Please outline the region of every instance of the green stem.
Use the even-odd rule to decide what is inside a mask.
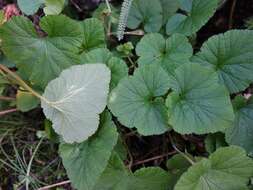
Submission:
[[[127,56],[127,58],[131,64],[131,67],[134,68],[136,67],[135,63],[131,58],[130,56]]]
[[[42,137],[35,149],[28,164],[26,175],[26,189],[29,190],[29,186],[30,180],[29,181],[30,177],[30,172],[33,160],[35,156],[35,155],[37,152],[43,140],[43,139]]]
[[[178,149],[174,143],[174,142],[170,134],[169,133],[169,137],[173,148],[180,154],[192,165],[196,164],[195,163],[188,155]]]
[[[4,71],[6,73],[10,75],[13,79],[17,81],[17,85],[18,84],[26,90],[30,92],[33,95],[39,99],[44,101],[49,104],[51,103],[45,98],[35,91],[29,86],[15,73],[10,70],[5,66],[1,64],[0,65],[0,70],[3,71],[3,72],[1,72],[1,74],[5,75],[4,76],[6,75],[3,73]]]
[[[110,15],[112,11],[110,5],[109,0],[105,0],[109,13]]]

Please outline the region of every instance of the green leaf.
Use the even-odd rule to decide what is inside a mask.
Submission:
[[[187,13],[183,14],[178,13],[171,17],[169,19],[166,26],[166,31],[168,35],[175,33],[180,33],[189,36],[193,34],[199,30],[202,26],[206,24],[210,17],[213,16],[218,4],[218,0],[180,0],[181,9],[183,9]]]
[[[168,170],[172,177],[170,185],[172,188],[170,189],[174,189],[174,187],[178,180],[185,171],[186,173],[187,169],[192,165],[180,154],[176,154],[168,160],[166,165],[167,165]]]
[[[127,26],[131,29],[135,29],[138,28],[141,24],[144,26],[144,30],[147,32],[158,32],[162,26],[163,21],[162,8],[159,0],[133,0],[129,15],[128,20]]]
[[[209,159],[203,159],[189,168],[187,172],[183,174],[178,182],[175,187],[175,190],[246,190],[249,179],[253,174],[253,160],[246,156],[246,152],[242,149],[235,146],[220,148],[209,157]]]
[[[82,142],[95,133],[98,127],[99,121],[99,115],[105,108],[109,89],[110,75],[110,70],[103,64],[89,64],[85,65],[77,65],[63,71],[59,77],[51,81],[46,88],[43,97],[47,99],[48,103],[42,99],[41,104],[43,111],[47,118],[52,121],[54,130],[59,134],[62,135],[64,140],[69,143],[78,142]]]
[[[19,7],[21,11],[27,15],[32,15],[37,12],[40,7],[44,4],[45,0],[17,0],[18,7]]]
[[[118,82],[124,77],[128,75],[128,69],[126,63],[121,59],[113,56],[113,54],[107,49],[99,48],[90,51],[87,53],[83,53],[81,56],[81,64],[94,63],[103,63],[105,64],[110,68],[111,72],[111,76],[110,89],[112,89],[117,86]]]
[[[167,124],[166,108],[162,99],[163,98],[156,98],[163,95],[167,92],[169,88],[168,77],[167,73],[160,67],[156,65],[147,65],[136,70],[133,76],[126,77],[119,82],[118,86],[114,89],[110,95],[109,101],[108,105],[113,114],[117,117],[120,122],[127,127],[131,128],[136,127],[139,133],[146,135],[161,134],[170,129]]]
[[[105,112],[101,118],[101,125],[99,129],[96,134],[91,137],[87,140],[80,144],[61,144],[59,152],[61,157],[63,161],[64,166],[67,171],[68,176],[71,181],[73,186],[78,189],[83,190],[92,190],[95,185],[99,179],[101,175],[106,168],[111,155],[113,149],[117,142],[118,136],[117,132],[116,127],[111,120],[110,112]]]
[[[39,103],[39,99],[33,95],[31,93],[19,90],[18,91],[16,97],[18,111],[19,110],[23,112],[26,112],[31,110],[37,107]]]
[[[121,137],[119,138],[118,139],[117,143],[114,148],[114,152],[118,154],[118,155],[122,160],[126,160],[127,158],[128,152],[126,146],[126,145],[123,141],[125,140],[123,139]]]
[[[65,0],[45,0],[45,5],[44,10],[43,8],[45,14],[48,15],[57,15],[61,13],[63,9],[65,4]]]
[[[7,57],[0,52],[0,64],[4,65],[9,68],[15,67],[15,64],[6,58]]]
[[[179,5],[180,5],[178,0],[160,0],[161,5],[163,10],[162,13],[163,11],[163,22],[165,25],[167,21],[169,17],[170,17],[174,14],[175,14],[179,7]]]
[[[225,84],[231,93],[235,93],[243,90],[248,87],[251,82],[253,82],[253,77],[252,73],[253,69],[253,31],[247,30],[233,30],[227,32],[224,34],[220,34],[210,38],[207,42],[204,43],[202,47],[200,52],[195,56],[193,60],[201,64],[212,68],[218,73],[219,77],[221,83]]]
[[[22,16],[16,17],[12,17],[12,19],[1,27],[0,32],[2,43],[2,48],[8,59],[16,64],[20,72],[24,73],[30,80],[32,84],[38,85],[43,88],[47,85],[48,82],[58,76],[62,70],[72,65],[80,63],[78,52],[82,42],[82,31],[78,22],[74,21],[67,17],[62,15],[57,16],[47,16],[42,18],[40,24],[41,28],[47,33],[47,37],[41,38],[43,37],[38,36],[31,21]]]
[[[133,187],[129,189],[148,190],[167,190],[170,184],[171,180],[171,175],[170,175],[165,171],[162,169],[158,167],[148,167],[146,168],[142,168],[136,171],[134,174],[135,180],[134,178],[135,183],[131,183],[133,184]]]
[[[95,186],[93,189],[94,190],[128,190],[128,186],[129,178],[131,178],[131,174],[126,168],[123,162],[118,154],[113,151],[110,159],[106,168],[103,173],[100,177]]]
[[[128,43],[121,44],[116,47],[117,51],[117,53],[118,53],[120,57],[127,57],[132,55],[132,51],[134,50],[134,46],[133,46],[132,42],[126,42]]]
[[[82,46],[82,50],[87,52],[88,51],[93,49],[102,47],[106,47],[105,40],[105,36],[103,24],[101,21],[95,18],[88,18],[90,19],[86,19],[80,23],[83,30],[84,40],[83,38]]]
[[[110,161],[107,167],[96,186],[95,186],[94,190],[168,190],[168,188],[170,184],[171,176],[167,172],[162,169],[157,167],[153,167],[143,168],[138,170],[134,173],[129,172],[125,167],[122,161],[117,154],[113,153]]]
[[[165,40],[161,34],[155,33],[153,34],[149,34],[145,35],[137,45],[136,50],[137,55],[141,57],[138,60],[139,65],[151,64],[160,65],[167,71],[170,73],[174,71],[177,67],[185,63],[188,63],[190,58],[191,57],[193,52],[191,44],[189,43],[187,38],[182,35],[178,34],[175,34],[166,40]]]
[[[242,147],[246,150],[248,154],[253,155],[253,98],[250,98],[245,105],[241,107],[237,107],[235,111],[235,118],[234,125],[233,127],[226,130],[226,140],[229,144],[233,145],[237,145]],[[244,99],[242,103],[243,105],[246,100]]]
[[[218,131],[222,131],[227,128],[232,126],[232,124],[234,117],[233,110],[228,93],[224,87],[218,83],[218,76],[214,71],[196,64],[185,64],[176,70],[174,75],[170,75],[170,79],[169,83],[173,91],[168,97],[166,103],[168,108],[169,122],[172,126],[174,130],[182,134],[187,134],[194,133],[198,134],[213,133]]]
[[[205,140],[205,147],[208,153],[210,153],[210,154],[214,152],[219,148],[222,147],[227,146],[227,143],[225,141],[225,137],[223,133],[216,133],[212,134],[208,134],[208,135]]]
[[[185,11],[190,12],[192,8],[193,4],[193,0],[178,0],[180,5],[180,8]]]

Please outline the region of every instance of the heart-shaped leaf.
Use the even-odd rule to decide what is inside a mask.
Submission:
[[[46,0],[17,0],[18,7],[19,7],[21,11],[27,15],[32,15],[37,12],[40,7],[42,6],[45,1]]]
[[[221,83],[225,84],[231,93],[235,93],[246,89],[253,80],[252,69],[253,71],[253,31],[247,30],[233,30],[227,32],[224,34],[217,35],[212,37],[206,42],[203,45],[200,52],[193,58],[194,61],[206,66],[213,68],[218,74]]]
[[[45,0],[45,5],[44,10],[43,8],[45,14],[48,15],[57,15],[61,13],[63,9],[65,4],[65,0]]]
[[[7,58],[14,62],[19,69],[19,71],[29,78],[32,83],[43,88],[48,84],[48,82],[58,76],[62,70],[67,68],[72,65],[81,63],[78,55],[80,46],[81,46],[83,34],[79,23],[63,15],[56,15],[52,16],[47,16],[42,18],[40,24],[41,28],[47,33],[47,37],[43,38],[37,35],[32,22],[23,16],[14,17],[0,28],[0,34],[2,41],[2,48]]]
[[[114,89],[110,95],[109,102],[109,107],[112,112],[118,119],[121,123],[127,127],[131,128],[136,127],[140,134],[147,135],[161,134],[170,129],[167,124],[166,108],[162,98],[157,98],[163,95],[168,91],[169,87],[169,81],[167,73],[158,65],[147,65],[140,68],[135,71],[134,76],[130,76],[123,79],[119,82],[118,86]]]
[[[100,127],[96,134],[80,144],[66,144],[62,143],[59,150],[64,166],[71,181],[73,186],[78,189],[83,190],[93,190],[93,188],[99,179],[101,175],[106,168],[111,155],[113,149],[117,142],[118,136],[116,127],[111,120],[110,112],[104,112],[101,117],[101,122]]]
[[[99,114],[105,109],[110,80],[110,70],[103,64],[88,64],[86,65],[77,65],[63,71],[59,77],[51,81],[47,86],[43,95],[43,96],[48,101],[42,101],[41,104],[43,111],[47,118],[53,122],[53,127],[56,132],[61,135],[66,142],[70,143],[83,141],[96,132],[99,122]]]
[[[103,23],[99,20],[95,18],[88,18],[90,19],[86,19],[80,23],[82,30],[83,28],[83,33],[84,37],[82,45],[82,50],[86,52],[96,48],[106,47],[105,40],[105,35]]]
[[[225,129],[232,126],[234,118],[233,109],[230,100],[229,94],[225,88],[218,83],[218,75],[211,69],[206,68],[197,64],[185,64],[176,70],[174,75],[170,75],[170,79],[169,83],[173,91],[168,97],[166,103],[168,107],[169,119],[169,124],[171,124],[174,130],[180,133],[185,134],[194,133],[199,134],[203,134],[211,132],[223,131]]]
[[[249,178],[253,176],[253,160],[246,156],[246,152],[242,149],[235,146],[220,148],[209,157],[209,159],[203,159],[189,168],[187,172],[182,175],[175,187],[175,190],[244,190],[248,189],[247,185],[249,181]]]
[[[137,45],[136,50],[137,55],[141,57],[137,60],[139,65],[152,64],[157,64],[161,65],[164,69],[170,73],[170,72],[174,72],[175,69],[179,66],[185,63],[188,63],[190,58],[191,57],[193,52],[192,47],[188,40],[185,36],[179,34],[175,34],[170,37],[166,40],[164,38],[161,34],[156,33],[152,34],[149,34],[145,35]]]
[[[130,29],[134,29],[138,28],[142,23],[146,32],[158,32],[162,26],[163,21],[162,8],[159,0],[133,0],[130,11],[127,25]]]
[[[180,0],[180,4],[181,4],[180,8],[186,12],[183,14],[178,13],[173,16],[169,18],[166,26],[166,30],[167,34],[180,33],[189,36],[193,34],[199,30],[209,19],[214,13],[216,9],[218,4],[218,0]]]
[[[176,13],[180,5],[178,0],[160,0],[161,5],[163,10],[162,13],[163,11],[163,24],[166,24],[167,21],[169,17],[170,17]]]

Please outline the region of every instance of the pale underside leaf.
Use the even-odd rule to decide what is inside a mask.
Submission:
[[[110,76],[110,70],[103,64],[89,64],[87,65],[77,65],[63,71],[59,77],[51,81],[46,88],[43,95],[49,102],[42,101],[42,108],[47,118],[53,122],[53,127],[58,134],[62,135],[64,140],[69,143],[77,142],[81,142],[85,140],[90,136],[96,132],[99,122],[99,115],[104,109],[106,105],[107,95],[109,90]]]

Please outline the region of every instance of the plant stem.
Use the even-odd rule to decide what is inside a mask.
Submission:
[[[10,70],[5,66],[1,64],[0,65],[0,70],[1,70],[6,73],[10,75],[12,78],[16,80],[18,84],[24,88],[24,89],[28,91],[33,95],[39,99],[44,101],[49,104],[51,103],[45,98],[35,91],[29,86],[15,73]]]
[[[232,29],[233,27],[233,17],[235,9],[235,8],[237,1],[238,0],[233,0],[231,7],[229,19],[229,27],[228,25],[229,29]]]
[[[177,152],[178,151],[174,151],[170,152],[160,155],[150,158],[143,160],[138,161],[134,163],[133,162],[131,166],[141,165],[142,164],[152,161],[163,158],[167,156],[176,154]]]
[[[196,163],[186,154],[178,149],[174,143],[174,142],[170,134],[169,133],[169,137],[173,148],[180,154],[188,161],[189,161],[190,164],[193,165]]]
[[[18,111],[17,108],[12,108],[14,109],[3,110],[5,111],[0,111],[0,116],[2,116],[6,114],[11,113]]]
[[[42,137],[35,149],[28,164],[26,175],[26,189],[29,190],[29,185],[30,179],[29,181],[30,176],[30,172],[33,160],[35,156],[35,155],[37,152],[43,140],[43,139]]]
[[[58,183],[46,186],[38,189],[39,190],[48,190],[52,188],[64,185],[71,183],[71,181],[69,180],[65,181],[63,181]]]
[[[131,67],[134,68],[136,67],[134,66],[136,66],[134,62],[129,55],[127,58],[131,64]]]
[[[12,101],[16,99],[12,97],[0,96],[0,100],[7,101]]]
[[[110,5],[109,0],[105,0],[109,13],[110,15],[112,12]]]

